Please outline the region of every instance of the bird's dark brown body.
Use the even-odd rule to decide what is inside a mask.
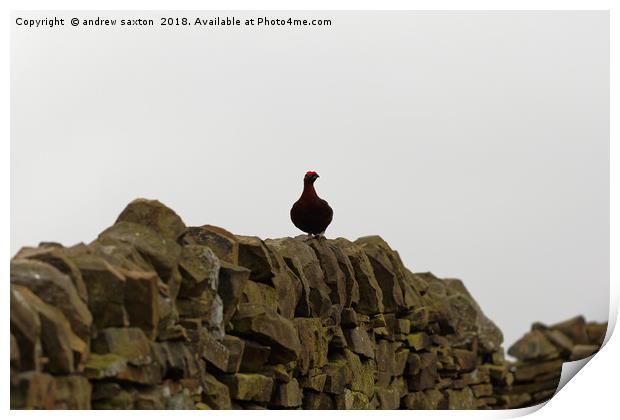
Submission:
[[[308,172],[304,178],[304,188],[300,198],[292,207],[290,213],[291,219],[294,225],[301,230],[309,234],[316,235],[323,234],[331,222],[333,217],[333,211],[327,202],[319,197],[316,192],[313,185],[318,176],[315,172]]]

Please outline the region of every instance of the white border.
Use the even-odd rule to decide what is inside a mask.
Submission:
[[[447,0],[423,1],[388,0],[382,1],[360,0],[317,0],[313,1],[255,0],[224,1],[192,0],[169,1],[155,0],[116,0],[83,2],[75,0],[55,1],[18,1],[10,0],[2,10],[1,44],[5,52],[2,57],[3,64],[0,68],[2,79],[2,139],[0,153],[1,197],[10,198],[10,89],[9,54],[10,10],[247,10],[610,10],[611,36],[611,94],[610,98],[611,126],[610,164],[611,169],[610,198],[611,229],[610,236],[611,273],[610,314],[610,324],[615,325],[618,313],[618,228],[617,218],[618,210],[618,140],[617,136],[618,94],[617,76],[618,72],[618,30],[620,3],[609,0],[549,0],[493,1],[489,0],[467,1]],[[616,356],[620,347],[617,337],[608,338],[608,342],[598,355],[541,410],[536,412],[533,417],[542,419],[595,417],[609,418],[611,413],[617,412],[616,378],[620,377]],[[533,410],[513,410],[506,412],[414,412],[402,411],[389,413],[390,416],[414,416],[418,418],[436,418],[451,417],[479,419],[486,417],[512,417],[525,414]],[[5,287],[8,287],[10,248],[10,209],[8,200],[4,201],[0,209],[2,217],[1,248],[3,256],[0,260],[5,277]],[[96,412],[44,412],[45,417],[106,416],[110,413]],[[4,408],[9,409],[8,365],[5,361],[2,367]],[[173,416],[239,416],[242,412],[213,412],[207,413],[196,411],[187,414],[176,412]],[[324,412],[321,416],[341,416],[369,417],[378,414],[369,412]],[[258,417],[262,416],[277,417],[289,416],[291,412],[243,412],[244,416]],[[4,360],[9,361],[8,330],[2,336]],[[9,314],[9,297],[4,292],[5,315],[3,327],[7,329]],[[40,413],[11,411],[10,416],[28,417],[35,416]],[[149,412],[148,416],[169,417],[171,413],[159,413]],[[316,416],[314,412],[300,411],[295,416]],[[122,417],[135,415],[132,411],[113,414]]]

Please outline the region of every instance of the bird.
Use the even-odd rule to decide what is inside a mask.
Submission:
[[[318,196],[314,187],[314,182],[320,177],[315,171],[308,171],[303,178],[303,190],[301,196],[293,205],[290,211],[291,220],[296,227],[306,233],[311,237],[318,238],[322,237],[333,218],[333,211],[328,202],[322,199]]]

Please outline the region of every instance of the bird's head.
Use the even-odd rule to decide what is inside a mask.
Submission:
[[[309,171],[305,174],[304,179],[304,183],[308,183],[312,184],[319,176],[316,172],[312,171]]]

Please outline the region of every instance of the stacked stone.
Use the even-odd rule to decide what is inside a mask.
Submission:
[[[79,409],[90,408],[91,385],[83,373],[85,364],[89,357],[91,315],[86,304],[87,296],[85,287],[80,273],[64,254],[50,246],[28,253],[31,259],[15,260],[11,265],[10,310],[11,316],[10,360],[11,382],[11,407]]]
[[[495,388],[498,398],[498,408],[517,408],[539,404],[549,399],[555,394],[560,378],[563,363],[588,357],[596,353],[602,345],[607,329],[607,323],[586,322],[583,316],[578,316],[563,322],[549,326],[539,323],[533,324],[531,330],[509,348],[508,354],[518,359],[508,365],[514,377],[514,383],[503,387],[499,386]]]
[[[494,404],[492,379],[496,377],[496,373],[507,372],[503,357],[502,334],[492,322],[486,318],[460,280],[451,279],[441,280],[430,274],[413,274],[414,282],[420,290],[422,306],[414,308],[406,317],[411,320],[412,332],[405,337],[410,348],[406,375],[409,393],[404,397],[401,404],[404,408],[417,409],[485,409]]]
[[[459,280],[438,278],[430,273],[413,273],[405,268],[398,254],[379,237],[364,237],[356,241],[298,238],[266,239],[236,235],[214,226],[187,227],[175,212],[157,201],[138,199],[129,204],[114,223],[92,242],[67,248],[51,242],[20,250],[11,263],[11,408],[180,409],[256,409],[260,408],[307,409],[465,409],[505,407],[508,390],[498,397],[495,388],[509,390],[515,376],[503,358],[502,333],[486,316]],[[584,351],[576,340],[571,350]],[[588,327],[589,340],[596,328]]]
[[[89,245],[81,244],[68,248],[52,243],[42,243],[38,248],[23,248],[11,261],[11,400],[13,408],[194,408],[202,399],[208,363],[221,364],[226,350],[220,341],[223,337],[222,302],[217,292],[220,262],[208,246],[183,244],[179,237],[187,230],[180,217],[157,201],[136,200],[125,209],[113,226],[103,232]]]

